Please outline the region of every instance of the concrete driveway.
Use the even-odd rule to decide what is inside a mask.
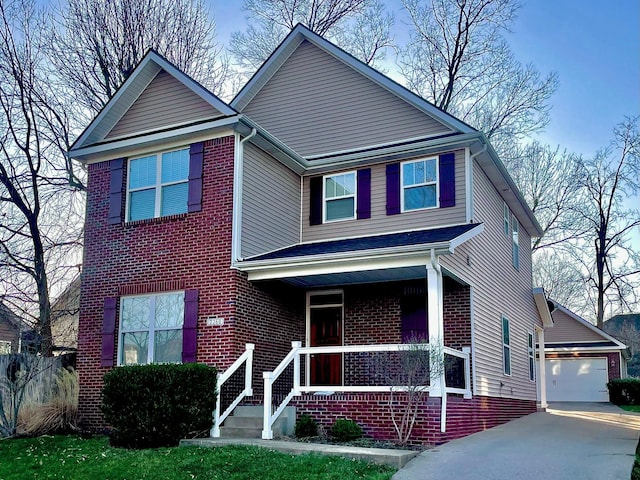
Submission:
[[[640,414],[627,412],[611,404],[581,403],[552,404],[546,412],[535,413],[500,426],[445,444],[422,453],[394,475],[393,480],[544,480],[548,479],[557,480],[629,480],[640,433]]]

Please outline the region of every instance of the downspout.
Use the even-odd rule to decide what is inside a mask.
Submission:
[[[232,265],[239,259],[240,261],[241,245],[242,213],[242,203],[243,197],[242,193],[243,185],[243,171],[244,149],[244,143],[254,137],[257,133],[256,128],[252,128],[250,134],[238,142],[238,148],[236,154],[234,175],[233,210],[233,224],[232,233],[233,237],[232,244]]]

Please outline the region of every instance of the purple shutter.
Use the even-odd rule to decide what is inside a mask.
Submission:
[[[357,219],[367,219],[371,217],[371,168],[357,170]]]
[[[440,208],[452,207],[455,206],[455,153],[448,153],[439,156],[439,172],[440,194]]]
[[[316,177],[312,177],[310,180],[310,225],[315,225],[322,224],[322,199],[323,177],[320,176]]]
[[[189,169],[188,198],[188,212],[194,212],[201,211],[202,207],[202,186],[203,166],[204,142],[198,142],[190,145],[189,156],[190,154]]]
[[[116,318],[117,308],[117,298],[113,297],[109,297],[104,300],[102,336],[101,367],[112,367],[114,363],[115,337]]]
[[[185,290],[184,320],[183,327],[183,340],[182,363],[193,363],[196,361],[197,343],[197,331],[198,309],[198,290]]]
[[[386,165],[386,207],[387,215],[392,215],[400,213],[400,163],[395,163]]]
[[[412,296],[414,295],[401,298],[401,326],[402,342],[407,343],[411,341],[420,340],[428,341],[426,309],[426,298],[423,296]]]
[[[110,179],[109,202],[109,209],[108,224],[118,224],[122,221],[124,185],[124,173],[125,161],[124,157],[119,159],[110,160]]]

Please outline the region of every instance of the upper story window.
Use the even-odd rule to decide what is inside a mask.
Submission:
[[[506,237],[509,237],[510,233],[510,210],[506,202],[503,202],[503,225],[504,233]]]
[[[324,177],[324,198],[323,203],[324,217],[324,222],[329,222],[339,220],[353,219],[356,218],[356,197],[357,193],[356,180],[356,172],[354,171]]]
[[[157,363],[180,363],[182,359],[184,310],[184,292],[174,292],[162,294],[121,297],[121,308],[119,336],[118,363],[122,365]]]
[[[127,221],[132,221],[183,213],[187,212],[189,170],[189,148],[160,153],[130,160],[128,176],[127,207]]]
[[[512,263],[515,268],[519,270],[519,225],[516,218],[513,214],[511,218],[512,240]]]
[[[535,381],[535,347],[533,334],[530,332],[527,333],[528,349],[529,371],[529,377],[530,381]]]
[[[420,209],[438,207],[438,162],[436,158],[429,158],[401,163],[402,195],[401,193],[402,211],[415,210]]]
[[[511,353],[510,340],[510,328],[509,321],[506,317],[502,317],[502,328],[503,350],[503,371],[505,375],[511,375],[511,358],[510,351]]]

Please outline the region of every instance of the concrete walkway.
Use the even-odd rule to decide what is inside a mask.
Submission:
[[[536,413],[489,430],[456,440],[422,453],[394,475],[393,480],[449,480],[454,479],[477,480],[541,480],[545,479],[562,480],[629,480],[640,433],[640,414],[628,412],[610,404],[580,403],[552,404],[546,412]]]

